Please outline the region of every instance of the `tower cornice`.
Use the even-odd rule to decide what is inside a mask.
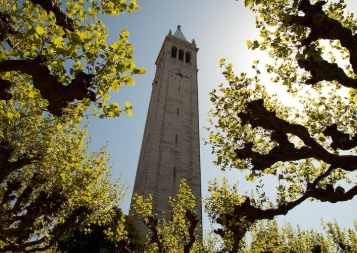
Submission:
[[[199,51],[199,47],[198,49],[193,39],[193,43],[191,43],[175,37],[170,34],[166,36],[164,41],[161,47],[160,52],[157,57],[156,62],[155,60],[155,65],[157,65],[158,61],[162,54],[165,49],[166,48],[164,48],[166,44],[170,43],[177,46],[181,47],[185,49],[190,50],[196,53]]]

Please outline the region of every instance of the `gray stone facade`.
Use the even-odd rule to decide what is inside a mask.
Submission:
[[[148,197],[150,193],[153,197],[153,212],[159,214],[165,212],[167,219],[171,214],[168,198],[177,194],[181,179],[185,178],[196,197],[198,217],[201,222],[202,220],[201,186],[199,131],[197,66],[197,55],[198,49],[193,41],[187,42],[179,27],[174,35],[170,33],[166,36],[156,61],[156,73],[152,85],[152,91],[141,149],[133,192]],[[139,228],[143,235],[147,231],[144,224],[140,223]],[[200,234],[202,239],[202,230]]]

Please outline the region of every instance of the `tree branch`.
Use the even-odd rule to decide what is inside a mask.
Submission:
[[[235,224],[237,225],[243,218],[247,221],[253,223],[258,220],[270,219],[270,220],[279,215],[285,215],[291,210],[300,204],[304,201],[309,198],[314,198],[323,202],[329,202],[333,203],[345,201],[350,200],[357,195],[357,186],[352,187],[350,190],[345,193],[343,187],[336,187],[336,189],[328,185],[325,189],[317,188],[318,183],[331,174],[332,171],[337,168],[331,165],[326,171],[315,179],[312,183],[307,185],[305,193],[299,198],[294,201],[281,205],[276,208],[262,209],[251,204],[249,197],[246,197],[245,201],[241,204],[234,207],[234,216],[227,214],[222,214],[217,222],[220,224],[223,224],[229,228],[230,227],[221,220],[230,221],[234,220],[239,222]],[[231,226],[234,226],[233,222],[231,222]]]
[[[124,240],[120,240],[117,245],[121,252],[126,253],[130,253],[132,252],[128,249],[127,245],[128,247],[128,241],[123,239]]]
[[[349,150],[357,146],[357,135],[355,135],[351,140],[349,134],[346,134],[338,130],[336,124],[335,124],[328,126],[322,133],[326,136],[330,136],[332,139],[331,147],[335,150],[339,149],[344,150]]]
[[[69,231],[70,229],[75,227],[82,223],[86,216],[92,212],[88,207],[82,206],[76,209],[71,213],[69,213],[64,223],[57,225],[53,230],[49,232],[50,236],[53,236],[52,240],[50,240],[46,246],[42,247],[40,246],[44,241],[49,239],[46,237],[42,237],[41,239],[29,242],[26,242],[18,244],[17,243],[10,245],[5,246],[0,252],[6,252],[10,251],[15,252],[34,252],[44,250],[49,248],[53,246],[57,239],[61,237],[65,233]],[[39,247],[33,247],[37,245]]]
[[[12,94],[9,91],[9,90],[13,85],[10,81],[6,80],[0,79],[0,100],[10,100],[12,98]]]
[[[57,225],[50,234],[56,238],[58,239],[59,238],[65,233],[76,227],[83,222],[87,214],[88,215],[93,211],[88,207],[84,206],[80,206],[71,213],[69,213],[64,223],[60,224],[57,224]]]
[[[195,230],[199,221],[199,220],[197,217],[197,215],[188,209],[187,209],[185,214],[186,218],[190,223],[188,230],[189,236],[189,240],[187,243],[185,240],[184,249],[184,253],[189,253],[192,246],[196,240],[196,237],[194,233]]]
[[[263,105],[264,101],[261,99],[247,103],[247,113],[240,113],[238,115],[241,119],[243,124],[250,124],[253,128],[259,126],[265,129],[274,131],[272,137],[272,138],[278,140],[279,146],[274,148],[266,155],[261,154],[252,150],[253,143],[247,143],[244,148],[234,150],[239,159],[250,159],[253,166],[253,170],[259,170],[263,171],[267,168],[280,161],[284,162],[303,159],[312,158],[318,159],[347,171],[353,171],[357,169],[357,157],[350,155],[340,155],[332,154],[327,151],[312,137],[304,126],[297,124],[292,124],[277,117],[275,113],[267,110]],[[300,138],[307,146],[299,149],[288,143],[286,133],[290,133]]]
[[[237,253],[240,248],[241,243],[245,235],[249,229],[251,223],[245,221],[243,216],[238,216],[237,217],[235,213],[233,215],[229,214],[221,214],[219,218],[215,221],[227,229],[233,234],[232,247],[229,251],[229,253]],[[226,232],[222,229],[215,229],[214,232],[215,233],[221,236],[222,240],[226,236]],[[248,197],[246,197],[246,201],[250,201]]]
[[[30,0],[32,3],[36,5],[36,4],[40,5],[44,10],[46,10],[48,14],[51,10],[55,16],[57,25],[61,26],[62,28],[67,29],[72,32],[76,31],[75,30],[74,27],[73,20],[71,19],[65,14],[54,0]]]
[[[350,62],[355,73],[357,73],[357,41],[354,37],[351,30],[345,27],[338,21],[328,17],[321,8],[327,2],[320,1],[312,5],[309,0],[303,0],[300,2],[299,9],[305,14],[303,17],[294,15],[290,16],[290,25],[296,24],[302,26],[308,27],[311,31],[309,37],[302,41],[302,45],[306,46],[319,39],[335,40],[339,40],[342,46],[348,49],[350,54]],[[326,75],[330,74],[325,72]]]
[[[0,249],[0,252],[32,252],[43,251],[50,248],[54,245],[54,243],[50,243],[50,244],[43,247],[35,247],[33,246],[40,245],[47,239],[46,237],[42,237],[42,238],[30,242],[24,243],[20,245],[17,244],[13,245],[7,245]],[[29,250],[26,248],[30,248],[30,250]]]
[[[0,72],[19,71],[33,77],[33,86],[40,91],[42,97],[48,100],[49,104],[48,108],[49,112],[56,116],[60,116],[64,114],[64,110],[69,102],[73,102],[75,100],[82,100],[86,98],[90,99],[92,101],[96,101],[96,94],[88,88],[92,85],[94,75],[81,72],[73,79],[71,83],[66,86],[62,84],[52,75],[47,67],[40,62],[28,60],[6,60],[0,62]]]
[[[17,32],[14,30],[11,24],[12,22],[11,16],[7,14],[0,13],[0,41],[6,41],[9,45],[9,46],[13,48],[14,46],[10,40],[7,35],[9,34],[14,35],[16,35]]]
[[[349,88],[357,89],[357,79],[353,79],[347,76],[342,68],[338,67],[337,63],[330,63],[325,60],[319,61],[308,60],[298,59],[298,65],[302,68],[311,73],[312,77],[304,82],[307,84],[315,84],[321,81],[332,81],[336,80],[342,85]]]
[[[1,170],[0,177],[0,182],[3,182],[9,174],[16,170],[20,169],[25,166],[28,165],[32,164],[34,161],[40,158],[40,156],[32,158],[29,158],[27,154],[22,155],[24,156],[18,158],[17,160],[13,162],[9,162],[9,158],[5,160],[1,154],[0,157],[0,172]],[[0,151],[2,151],[1,148]]]
[[[13,194],[16,192],[21,188],[22,184],[20,181],[14,180],[12,181],[7,181],[6,184],[6,189],[3,193],[2,200],[1,198],[0,206],[6,205],[7,204],[15,199],[17,197]]]
[[[14,203],[13,208],[8,211],[9,214],[17,214],[22,212],[24,207],[28,204],[29,199],[34,190],[38,185],[38,183],[34,182],[33,177],[32,179],[27,186],[18,197],[16,201],[14,201]],[[18,217],[16,215],[9,219],[10,222],[12,222],[16,221]]]
[[[147,222],[145,222],[146,226],[151,230],[153,234],[152,235],[150,243],[156,243],[158,246],[159,253],[163,253],[164,252],[163,249],[162,244],[160,240],[157,228],[158,224],[158,219],[151,216],[149,216]]]

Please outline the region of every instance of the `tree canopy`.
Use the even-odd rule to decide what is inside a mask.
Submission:
[[[104,253],[119,252],[142,252],[144,244],[141,240],[140,234],[133,221],[129,216],[123,214],[120,208],[114,206],[114,212],[111,221],[105,224],[100,225],[96,223],[79,227],[67,234],[64,239],[60,240],[57,244],[56,250],[59,252],[72,253],[95,253],[100,252]],[[121,240],[113,239],[113,236],[109,235],[117,233],[117,227],[123,223],[123,219],[125,219],[124,223],[125,231],[127,231],[127,236],[126,240],[122,239]]]
[[[136,195],[133,207],[137,214],[136,218],[141,219],[147,226],[146,244],[139,251],[134,249],[122,251],[128,253],[133,252],[192,252],[217,253],[230,252],[253,253],[293,253],[298,252],[319,253],[323,252],[330,253],[340,252],[349,253],[357,252],[357,221],[346,229],[342,229],[337,222],[322,222],[322,230],[317,228],[310,230],[303,230],[298,225],[295,229],[290,223],[278,224],[276,219],[261,220],[253,222],[246,219],[237,220],[227,215],[220,215],[227,212],[238,203],[244,203],[244,197],[234,192],[237,188],[238,184],[230,186],[227,179],[223,179],[223,187],[219,185],[217,180],[211,183],[210,190],[211,196],[205,200],[205,207],[212,221],[216,223],[204,238],[197,238],[197,222],[194,197],[190,189],[183,179],[180,189],[176,196],[170,199],[172,210],[171,214],[152,214],[152,198],[144,198]],[[87,242],[75,236],[78,240],[74,245]],[[221,225],[224,228],[218,228],[217,223]],[[229,233],[225,228],[229,229],[234,233]]]
[[[357,167],[356,111],[357,67],[357,21],[353,14],[345,11],[346,6],[343,0],[335,1],[285,0],[278,1],[246,0],[244,4],[256,13],[256,25],[260,32],[260,38],[253,41],[247,41],[248,47],[253,50],[261,50],[267,52],[271,60],[261,69],[258,59],[252,63],[256,74],[252,78],[245,73],[236,76],[231,65],[223,59],[218,63],[225,68],[223,74],[229,83],[209,94],[214,107],[209,113],[211,126],[207,127],[210,134],[207,143],[212,144],[212,152],[217,155],[216,165],[224,169],[235,169],[245,172],[248,181],[263,180],[269,175],[275,177],[276,187],[276,194],[273,198],[265,193],[262,184],[257,183],[257,193],[247,196],[238,194],[236,187],[229,188],[225,182],[222,186],[216,182],[211,187],[211,197],[208,211],[212,221],[222,225],[216,231],[224,240],[229,239],[232,244],[228,246],[227,252],[238,252],[240,241],[248,229],[257,221],[273,219],[277,216],[284,215],[308,199],[332,203],[351,200],[357,193],[356,181],[354,177]],[[285,88],[291,99],[296,101],[293,105],[283,104],[277,96],[267,91],[268,84]],[[263,75],[270,76],[271,81],[266,80]]]
[[[203,238],[198,238],[199,221],[196,213],[201,210],[196,210],[196,206],[195,197],[187,184],[185,179],[182,178],[179,191],[176,196],[172,196],[169,201],[171,208],[171,214],[166,213],[160,214],[153,213],[152,208],[152,198],[151,194],[146,200],[143,196],[133,195],[133,214],[143,222],[144,222],[148,229],[146,236],[146,243],[144,252],[154,252],[163,253],[168,252],[177,253],[182,252],[186,253],[201,252],[203,249],[200,240]]]
[[[1,126],[4,136],[1,142],[1,170],[0,201],[1,205],[0,220],[0,240],[1,244],[0,251],[27,252],[44,250],[52,246],[55,242],[69,231],[84,222],[106,222],[111,216],[111,207],[117,204],[124,195],[125,186],[111,180],[110,158],[104,146],[101,150],[88,154],[90,139],[86,140],[86,130],[79,127],[77,123],[71,122],[59,126],[55,119],[34,115],[31,107],[25,107],[20,110],[22,117],[10,120],[4,116],[0,117]],[[9,103],[0,109],[19,109],[16,105],[9,106]]]
[[[97,105],[97,109],[93,110],[93,114],[103,116],[119,116],[121,111],[117,102],[106,106],[110,91],[117,91],[123,84],[134,85],[131,74],[141,74],[145,72],[143,68],[137,69],[133,59],[133,47],[128,41],[129,31],[123,30],[119,35],[119,40],[109,45],[105,44],[108,30],[103,22],[97,16],[98,14],[117,15],[122,12],[131,12],[139,8],[135,0],[128,2],[124,0],[116,1],[61,1],[49,0],[7,1],[0,2],[1,42],[0,68],[1,78],[1,99],[8,101],[13,99],[20,102],[22,98],[20,94],[28,93],[30,99],[34,99],[45,104],[46,110],[53,115],[58,116],[72,114],[76,120],[83,115],[83,111],[87,110],[92,102]],[[123,106],[123,110],[130,110],[130,106]]]
[[[315,230],[302,231],[298,226],[295,230],[288,222],[279,227],[277,221],[259,221],[251,230],[252,240],[243,252],[309,252],[313,253],[328,252],[356,252],[356,222],[353,227],[346,230],[341,229],[337,223],[338,222],[332,222],[324,223],[324,232],[318,232]]]
[[[120,107],[117,102],[107,103],[110,98],[109,92],[119,90],[122,85],[134,85],[132,75],[146,73],[144,68],[136,68],[133,58],[133,47],[128,41],[129,31],[123,30],[119,35],[119,40],[107,46],[106,40],[108,29],[97,15],[118,15],[123,12],[130,13],[139,8],[135,0],[71,1],[49,0],[36,0],[14,1],[1,0],[0,5],[0,183],[0,252],[29,252],[46,250],[71,230],[83,224],[107,224],[113,216],[113,207],[118,205],[124,195],[126,186],[111,178],[111,165],[106,145],[96,152],[89,153],[90,137],[87,133],[87,128],[80,125],[83,117],[93,115],[101,118],[108,117],[118,117],[123,110],[130,115],[132,107],[128,101]],[[118,223],[116,239],[124,238],[126,234],[123,223]]]

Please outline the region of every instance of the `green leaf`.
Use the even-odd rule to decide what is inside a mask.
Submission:
[[[124,37],[128,37],[129,35],[129,31],[125,29],[121,31],[121,35]]]
[[[323,142],[327,140],[326,139],[323,133],[320,133],[318,137],[319,140]]]
[[[247,40],[246,43],[249,49],[252,45],[252,41],[251,40]]]
[[[118,91],[120,89],[121,85],[119,81],[118,80],[114,80],[111,87],[112,87],[113,91]]]
[[[61,49],[62,49],[64,45],[64,41],[62,37],[57,37],[57,38],[53,40],[53,42],[56,47],[56,48]]]
[[[35,90],[31,90],[31,92],[30,90],[28,94],[29,98],[35,98],[35,97],[37,93]]]
[[[45,29],[44,31],[43,27],[39,26],[37,26],[36,29],[35,29],[38,34],[41,35],[45,33]]]
[[[14,118],[14,114],[10,112],[7,112],[7,118],[10,120]]]
[[[254,0],[245,0],[244,5],[245,7],[250,6],[252,6],[254,4]]]
[[[139,69],[139,74],[141,75],[146,74],[146,69],[143,67]]]
[[[132,116],[132,110],[127,110],[126,112],[128,116]]]
[[[221,58],[218,63],[221,68],[224,64],[225,62],[225,59],[223,58]]]

